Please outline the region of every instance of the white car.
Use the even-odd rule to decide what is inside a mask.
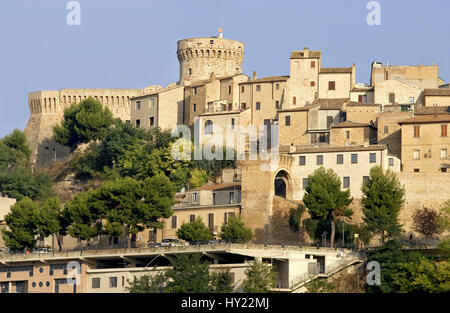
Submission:
[[[177,239],[164,239],[161,241],[161,245],[162,247],[167,246],[183,246],[185,245],[181,240]]]
[[[32,253],[44,254],[45,253],[50,253],[53,251],[49,248],[38,248],[34,250],[33,251]]]

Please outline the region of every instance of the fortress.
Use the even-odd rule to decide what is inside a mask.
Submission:
[[[151,86],[141,89],[65,89],[58,91],[41,91],[30,93],[28,102],[31,115],[25,131],[33,152],[33,161],[37,167],[47,166],[56,161],[67,160],[69,150],[54,142],[51,128],[61,121],[65,108],[90,96],[98,100],[117,117],[138,127],[158,127],[171,130],[175,125],[184,124],[192,127],[197,121],[202,142],[214,139],[215,135],[208,127],[262,126],[277,127],[280,156],[278,168],[270,170],[261,170],[261,161],[242,161],[239,168],[242,193],[241,209],[244,219],[254,229],[263,228],[277,211],[284,213],[302,199],[308,175],[321,166],[333,168],[341,178],[344,188],[349,188],[356,208],[361,197],[361,184],[369,175],[370,169],[376,165],[393,170],[406,187],[406,210],[402,211],[402,220],[409,229],[413,209],[423,206],[438,207],[448,198],[449,181],[450,163],[450,138],[447,134],[447,126],[450,122],[450,90],[439,75],[438,65],[399,66],[384,65],[379,62],[372,62],[370,85],[356,83],[356,69],[354,64],[343,67],[322,67],[322,52],[306,48],[292,52],[289,59],[290,74],[258,78],[256,71],[251,77],[244,74],[242,68],[246,48],[243,42],[223,38],[220,32],[217,37],[192,38],[177,41],[177,55],[180,65],[179,81],[166,86]],[[361,211],[355,215],[356,221],[361,218]]]

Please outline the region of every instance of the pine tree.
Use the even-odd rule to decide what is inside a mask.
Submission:
[[[383,244],[387,238],[395,237],[401,233],[401,226],[398,220],[398,216],[404,202],[405,189],[400,183],[396,176],[392,171],[388,170],[384,172],[381,167],[375,167],[371,169],[369,179],[362,187],[362,203],[364,216],[363,219],[369,231],[374,235],[380,235]]]

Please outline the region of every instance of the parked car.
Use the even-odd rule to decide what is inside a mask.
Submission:
[[[161,247],[161,243],[148,243],[147,247]]]
[[[37,248],[33,250],[32,253],[44,254],[45,253],[50,253],[52,252],[51,248]]]
[[[160,245],[163,247],[166,246],[184,246],[185,244],[179,239],[173,239],[167,238],[162,240]]]

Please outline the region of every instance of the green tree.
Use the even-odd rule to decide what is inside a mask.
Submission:
[[[371,292],[393,293],[428,292],[450,292],[450,263],[448,257],[442,261],[434,261],[431,257],[427,257],[417,252],[413,252],[403,251],[400,243],[391,240],[369,257],[369,261],[376,261],[380,263],[381,269],[381,286],[366,286],[366,291]]]
[[[54,127],[53,129],[55,141],[65,146],[69,146],[73,152],[79,144],[86,143],[96,140],[101,140],[105,138],[107,131],[113,123],[113,119],[111,111],[107,108],[103,108],[102,104],[97,100],[91,97],[82,101],[78,104],[73,104],[64,111],[64,116],[61,124]]]
[[[32,249],[35,245],[37,232],[37,225],[39,218],[39,206],[29,198],[27,196],[13,205],[9,213],[5,217],[8,229],[3,231],[3,238],[6,245],[12,250]]]
[[[211,230],[205,225],[200,217],[194,221],[189,223],[183,223],[176,233],[177,237],[190,242],[195,241],[208,240],[212,239]]]
[[[138,278],[134,275],[133,281],[128,280],[129,286],[126,287],[126,290],[131,293],[162,293],[166,292],[167,279],[165,273],[158,273],[154,275],[144,275]]]
[[[172,267],[166,271],[167,285],[167,291],[170,293],[205,293],[210,292],[209,262],[202,262],[201,257],[202,255],[198,253],[193,254],[180,254],[171,259],[171,263]]]
[[[401,234],[401,226],[398,220],[398,216],[400,211],[403,206],[405,190],[393,172],[388,169],[385,173],[380,166],[371,168],[369,179],[362,187],[362,204],[364,216],[363,219],[368,230],[374,235],[380,235],[383,245],[386,238],[391,238]]]
[[[337,174],[331,169],[326,170],[322,166],[319,169],[315,170],[313,174],[308,176],[308,182],[305,194],[303,198],[303,202],[307,208],[312,218],[315,219],[329,220],[331,226],[330,245],[334,246],[335,228],[335,219],[338,217],[350,217],[354,212],[348,207],[353,200],[350,196],[350,192],[348,189],[343,191],[341,189],[341,182]]]
[[[270,288],[275,288],[277,273],[273,271],[273,267],[268,264],[256,261],[245,271],[246,277],[242,284],[244,293],[265,293],[269,292]]]
[[[220,238],[225,241],[240,242],[247,242],[253,239],[253,233],[251,229],[245,226],[243,222],[240,217],[229,217],[226,223],[222,225],[220,234]]]
[[[444,231],[449,231],[450,229],[450,200],[447,200],[443,205],[441,209],[441,213],[438,218],[437,221],[439,228]],[[448,235],[444,237],[439,241],[437,246],[440,251],[445,253],[448,254],[450,253],[450,235],[449,237]]]
[[[61,203],[58,197],[53,197],[55,198],[50,198],[44,201],[40,207],[37,220],[37,233],[43,237],[47,237],[51,235],[59,235],[59,232],[62,226],[60,225],[61,207]],[[60,240],[60,236],[57,236],[57,241],[59,246],[59,250],[62,250],[62,248]]]
[[[190,173],[189,184],[191,189],[195,189],[200,187],[204,185],[208,182],[209,176],[207,172],[206,171],[195,168],[190,171]]]
[[[225,270],[220,270],[216,272],[212,272],[210,275],[210,283],[212,291],[212,292],[219,293],[229,293],[233,292],[233,285],[232,276],[229,270]]]
[[[90,239],[101,234],[102,234],[102,219],[106,216],[105,207],[96,203],[95,194],[95,190],[91,189],[86,192],[81,192],[75,195],[74,199],[66,204],[63,210],[62,215],[67,222],[67,232],[74,238],[78,238],[82,240],[87,240],[89,244]]]

